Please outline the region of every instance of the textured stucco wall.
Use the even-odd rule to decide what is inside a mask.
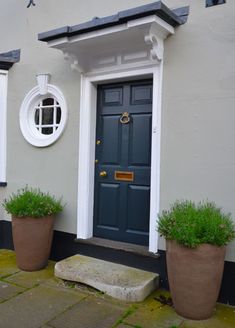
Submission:
[[[26,184],[37,186],[58,196],[62,195],[67,206],[63,214],[57,220],[56,229],[76,233],[76,211],[77,189],[78,155],[79,98],[80,94],[79,74],[71,71],[69,65],[64,59],[62,53],[48,48],[46,44],[37,41],[37,33],[67,25],[82,23],[96,16],[100,17],[113,14],[118,11],[151,2],[147,0],[84,0],[36,0],[36,7],[26,8],[27,1],[9,0],[0,2],[0,52],[21,48],[21,61],[12,68],[9,73],[7,136],[7,188],[0,188],[0,201],[9,193]],[[229,1],[224,5],[205,9],[205,0],[164,0],[165,4],[172,8],[190,4],[191,9],[188,23],[176,29],[176,33],[165,42],[164,74],[163,83],[161,170],[161,209],[165,208],[176,199],[191,199],[197,201],[204,199],[213,200],[226,211],[231,212],[235,219],[235,204],[234,200],[235,188],[234,170],[235,166],[235,131],[234,127],[235,111],[235,97],[234,93],[235,77],[235,38],[234,1]],[[30,145],[24,140],[19,127],[19,108],[27,92],[36,85],[36,78],[37,73],[51,73],[51,83],[60,88],[67,101],[69,113],[68,124],[62,137],[53,145],[47,148],[36,148]],[[230,243],[226,259],[235,261],[235,243]],[[164,243],[162,239],[159,246],[164,249]]]

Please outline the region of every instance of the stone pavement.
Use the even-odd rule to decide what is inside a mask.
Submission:
[[[50,262],[48,267],[44,270],[36,272],[24,272],[19,270],[16,265],[14,252],[6,250],[0,250],[0,328],[117,328],[211,328],[235,328],[235,308],[219,304],[217,306],[214,314],[211,319],[202,321],[193,321],[187,320],[177,315],[172,307],[162,303],[169,297],[168,293],[162,290],[157,291],[150,295],[145,301],[137,303],[129,303],[115,300],[93,289],[73,283],[66,283],[54,277],[54,263]],[[160,303],[159,298],[162,299]]]

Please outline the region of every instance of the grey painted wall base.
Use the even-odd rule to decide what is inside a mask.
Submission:
[[[54,235],[52,249],[50,258],[53,260],[58,261],[73,255],[78,254],[89,256],[116,263],[118,263],[149,271],[158,273],[160,277],[160,287],[167,289],[169,288],[167,279],[166,264],[165,251],[159,251],[160,258],[147,257],[131,253],[121,250],[117,250],[99,246],[86,244],[75,242],[76,236],[75,234],[66,233],[57,231],[54,231]],[[234,282],[235,278],[235,263],[226,261],[225,264],[223,279],[218,301],[227,304],[235,305],[235,286]],[[0,248],[9,249],[14,249],[12,239],[12,235],[11,222],[5,221],[0,221]]]

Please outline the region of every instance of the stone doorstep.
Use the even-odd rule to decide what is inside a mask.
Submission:
[[[55,266],[55,276],[62,279],[82,283],[90,286],[120,300],[131,302],[137,302],[142,301],[152,292],[158,288],[159,284],[159,275],[155,273],[149,272],[134,268],[85,256],[79,255],[75,255],[59,262]]]
[[[97,246],[109,249],[116,250],[124,251],[130,253],[140,255],[149,258],[159,258],[160,255],[157,253],[150,253],[147,246],[139,245],[123,242],[117,241],[101,238],[95,237],[91,237],[93,238],[85,239],[75,239],[75,242],[79,244],[90,245]]]

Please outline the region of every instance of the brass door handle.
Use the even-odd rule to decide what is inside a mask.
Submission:
[[[102,171],[99,173],[100,177],[106,177],[107,176],[107,172],[106,171]]]

